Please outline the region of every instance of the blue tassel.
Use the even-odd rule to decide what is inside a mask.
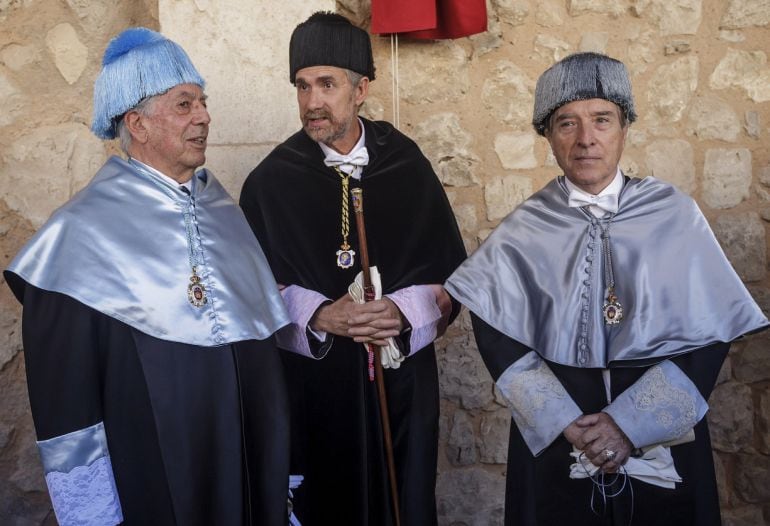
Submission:
[[[102,70],[95,83],[93,115],[91,128],[94,134],[103,139],[113,139],[117,136],[116,118],[121,116],[134,107],[144,98],[161,94],[180,84],[196,84],[204,88],[205,82],[181,47],[157,32],[144,28],[132,28],[125,31],[112,40],[105,51]]]

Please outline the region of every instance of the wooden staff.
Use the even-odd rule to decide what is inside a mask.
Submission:
[[[399,506],[395,467],[390,427],[388,407],[381,358],[381,347],[367,343],[367,350],[374,353],[375,378],[381,415],[383,438],[394,514],[396,526],[400,526]],[[371,281],[370,268],[364,219],[363,214],[363,197],[361,188],[353,188],[351,192],[358,233],[359,245],[363,275],[365,303],[375,299],[375,291]]]

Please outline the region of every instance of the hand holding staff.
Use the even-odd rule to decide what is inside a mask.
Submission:
[[[398,493],[396,481],[396,476],[387,402],[381,359],[381,349],[377,346],[367,344],[367,348],[370,355],[370,368],[373,357],[374,375],[376,383],[380,409],[383,435],[394,515],[396,526],[400,526]],[[363,193],[361,188],[353,188],[351,192],[359,239],[359,249],[363,274],[365,302],[372,301],[375,297],[375,292],[371,279],[367,242],[363,212]]]

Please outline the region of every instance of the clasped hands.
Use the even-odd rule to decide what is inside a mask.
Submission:
[[[615,473],[628,459],[632,451],[633,447],[630,441],[608,413],[600,412],[594,414],[582,415],[565,428],[563,432],[566,439],[576,448],[584,452],[586,458],[606,473]]]
[[[386,339],[400,335],[405,326],[405,322],[400,311],[393,301],[387,298],[376,300],[361,304],[356,303],[348,293],[332,303],[319,307],[310,321],[310,327],[314,330],[352,338],[358,343],[369,343],[379,346],[387,345]]]

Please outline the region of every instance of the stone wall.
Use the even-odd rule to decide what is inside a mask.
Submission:
[[[769,50],[770,3],[766,0],[498,0],[488,3],[490,30],[482,35],[447,42],[399,42],[400,127],[420,143],[445,185],[470,251],[517,204],[559,172],[545,142],[529,126],[536,77],[554,61],[575,50],[601,50],[626,62],[631,70],[640,119],[632,126],[622,166],[630,175],[651,175],[670,181],[697,198],[733,264],[767,313],[770,309],[770,282],[767,275],[766,221],[770,221],[770,77]],[[299,126],[287,78],[287,43],[291,28],[315,8],[333,8],[331,0],[282,5],[278,13],[247,0],[0,0],[0,255],[4,266],[51,212],[83,184],[116,146],[97,141],[89,132],[92,86],[106,41],[124,27],[140,24],[162,30],[184,45],[207,78],[213,121],[209,165],[235,194],[249,169],[275,144]],[[438,346],[442,396],[440,471],[437,491],[441,525],[475,526],[501,525],[509,413],[479,358],[465,313]],[[711,400],[710,418],[725,525],[770,524],[770,337],[760,335],[734,345]],[[38,460],[26,393],[20,338],[20,309],[4,284],[0,282],[0,524],[54,524]],[[392,120],[390,39],[374,37],[377,74],[365,115]],[[337,9],[367,28],[370,3],[362,0],[337,0]]]

